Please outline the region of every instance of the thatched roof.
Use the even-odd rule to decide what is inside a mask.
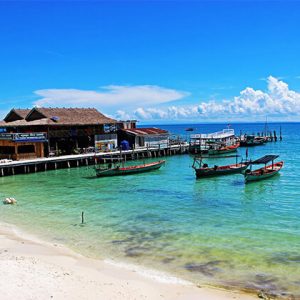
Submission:
[[[4,121],[0,122],[0,126],[12,127],[19,126],[46,125],[89,125],[110,124],[117,123],[117,121],[113,119],[107,117],[95,109],[93,108],[34,108],[32,109],[12,109],[4,119]]]
[[[9,122],[19,120],[25,119],[25,118],[27,115],[31,110],[32,109],[12,109],[6,116],[4,119],[5,122]]]

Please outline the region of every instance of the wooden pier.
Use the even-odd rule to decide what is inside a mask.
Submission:
[[[132,150],[94,153],[96,152],[83,154],[69,155],[35,159],[5,162],[0,164],[0,177],[39,172],[51,170],[93,165],[98,164],[99,158],[112,157],[116,157],[121,155],[126,160],[134,160],[146,158],[153,158],[188,153],[189,143],[181,143],[174,145],[170,145],[166,148],[155,147],[151,148],[140,148]]]

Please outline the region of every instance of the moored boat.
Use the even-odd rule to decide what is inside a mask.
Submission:
[[[218,132],[203,134],[196,134],[190,135],[190,139],[189,152],[192,153],[208,153],[209,149],[211,149],[214,144],[217,148],[231,146],[237,144],[237,142],[235,134],[233,129],[228,128]],[[233,152],[231,151],[229,150],[229,152]],[[218,154],[220,153],[215,153]]]
[[[274,162],[275,159],[278,158],[278,155],[267,155],[248,164],[252,165],[259,164],[264,164],[265,166],[261,168],[254,170],[247,169],[245,173],[244,174],[246,184],[248,182],[261,180],[266,179],[275,175],[281,170],[284,164],[284,162],[282,161],[275,163]],[[268,165],[266,164],[270,162],[272,161],[272,164]]]
[[[219,145],[217,144],[213,146],[212,145],[210,149],[208,149],[208,154],[211,155],[217,155],[229,153],[237,151],[237,149],[240,145],[240,143],[235,143],[237,144],[229,145]]]
[[[146,172],[156,170],[160,168],[165,162],[165,160],[159,160],[161,161],[157,161],[145,164],[128,166],[120,166],[120,164],[116,164],[111,163],[106,166],[96,168],[96,176],[99,177],[115,176],[124,175],[129,175],[133,174]]]
[[[195,171],[196,175],[197,178],[208,177],[218,176],[239,173],[243,173],[246,169],[248,167],[248,163],[246,162],[242,162],[228,165],[220,166],[215,165],[214,167],[209,167],[208,164],[202,162],[202,158],[195,158],[194,161],[192,168],[193,167]]]
[[[257,146],[265,144],[268,141],[267,137],[258,136],[250,135],[244,135],[240,140],[240,146],[243,147],[248,147]]]

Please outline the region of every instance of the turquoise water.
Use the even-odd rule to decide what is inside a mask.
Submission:
[[[243,176],[238,174],[230,176],[196,180],[192,167],[192,157],[188,155],[167,157],[167,164],[159,170],[150,173],[110,178],[95,178],[93,167],[85,167],[0,178],[0,198],[14,196],[18,201],[18,206],[0,206],[0,220],[13,223],[48,240],[64,244],[81,253],[98,258],[112,258],[149,267],[168,272],[200,284],[219,285],[241,289],[264,290],[270,293],[288,297],[292,295],[300,298],[300,177],[295,171],[300,165],[300,124],[283,124],[283,141],[249,149],[249,156],[254,159],[266,154],[279,154],[285,165],[280,175],[268,180],[244,185]],[[242,124],[232,126],[238,131],[262,130],[263,125]],[[196,129],[205,132],[224,129],[224,125],[195,125]],[[235,160],[227,159],[209,159],[208,164],[229,164]],[[164,126],[176,134],[183,132],[186,126]],[[82,210],[85,214],[85,224],[80,224]],[[279,130],[279,124],[273,124],[268,127]],[[245,147],[238,151],[244,156]]]

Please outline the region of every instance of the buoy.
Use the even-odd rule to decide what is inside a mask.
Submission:
[[[11,198],[6,198],[3,200],[3,204],[16,204],[17,202],[18,201],[14,198],[10,197]]]

